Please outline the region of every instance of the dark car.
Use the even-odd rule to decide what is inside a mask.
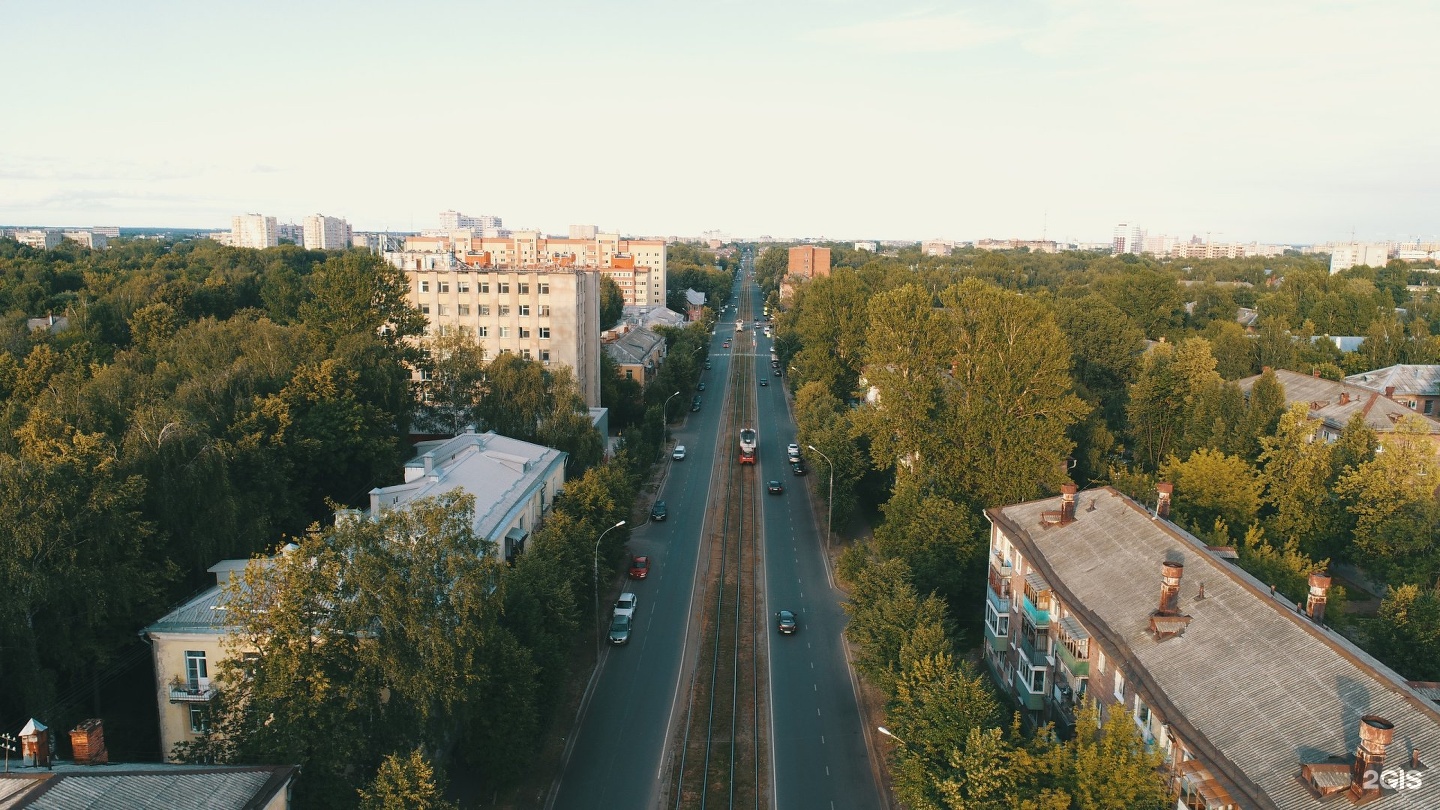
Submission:
[[[770,480],[767,484],[767,491],[771,494],[782,494],[784,490],[783,485],[779,480]]]
[[[629,569],[629,577],[633,579],[645,579],[648,575],[649,564],[647,556],[634,556]]]
[[[612,620],[609,636],[610,643],[616,645],[623,645],[628,643],[632,624],[632,617],[629,615],[615,615]]]
[[[791,465],[793,474],[797,476],[804,476],[807,471],[803,464],[798,462]]]
[[[697,383],[697,390],[702,391],[706,390],[706,384],[703,380]]]
[[[780,633],[785,634],[792,634],[796,632],[798,626],[795,614],[789,610],[782,610],[777,613],[777,626]]]
[[[711,369],[712,366],[711,361],[706,361],[704,365],[705,370],[706,369]]]
[[[702,399],[698,394],[692,399],[691,410],[692,412],[696,412],[701,410]]]
[[[767,386],[768,382],[766,378],[761,378],[759,381],[760,386]]]
[[[653,521],[662,521],[666,520],[668,515],[665,501],[661,500],[655,502],[652,506],[649,518]]]
[[[779,377],[781,376],[781,371],[777,366],[774,370],[774,376]]]

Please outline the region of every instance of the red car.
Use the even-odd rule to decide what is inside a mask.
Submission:
[[[649,565],[647,556],[634,556],[629,569],[629,577],[633,579],[643,579],[647,577]]]
[[[730,348],[730,343],[727,341],[723,343],[723,348],[727,348],[726,349]]]

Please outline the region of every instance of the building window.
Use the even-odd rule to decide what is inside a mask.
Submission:
[[[633,369],[629,368],[625,368],[625,375],[627,379],[633,379],[634,377]]]
[[[519,313],[517,314],[521,317],[529,317],[531,313],[530,311],[531,309],[530,305],[526,304],[522,304],[518,306]]]
[[[539,327],[539,338],[548,340],[551,336],[551,332],[550,327]]]
[[[470,293],[470,284],[468,280],[463,280],[461,281],[457,281],[457,293]]]
[[[499,294],[509,294],[510,290],[510,286],[509,282],[498,282],[498,290]]]
[[[484,325],[477,327],[477,338],[487,338],[489,335],[489,327]]]
[[[425,315],[430,315],[430,305],[422,303],[420,306],[420,311]]]
[[[1149,708],[1137,694],[1135,700],[1134,718],[1141,730],[1148,735],[1148,728],[1151,714]]]
[[[1095,651],[1095,668],[1097,673],[1103,674],[1105,667],[1105,657],[1103,651],[1097,647]]]
[[[499,329],[500,334],[498,335],[502,339],[506,339],[510,337],[510,327],[506,326],[501,326]]]
[[[439,281],[438,284],[438,293],[449,293],[449,282],[445,281]]]
[[[422,293],[428,293],[430,289],[429,280],[421,280],[419,283],[419,291]]]
[[[511,306],[502,304],[498,308],[498,315],[503,317],[511,315]]]
[[[1000,614],[992,604],[987,600],[986,603],[986,623],[992,632],[997,637],[1008,637],[1009,614]]]
[[[1046,669],[1042,667],[1038,668],[1031,667],[1029,675],[1029,680],[1027,687],[1032,694],[1043,694],[1045,691]]]
[[[531,350],[527,348],[528,349],[522,349],[520,353],[522,358],[523,359],[528,361],[532,359]]]
[[[189,721],[191,734],[202,734],[206,732],[208,728],[207,717],[207,707],[200,705],[191,705],[189,708]]]
[[[543,363],[548,364],[551,358],[550,355],[550,351],[547,349],[541,349],[540,352],[540,359]]]
[[[1124,703],[1124,695],[1125,679],[1122,672],[1118,668],[1114,671],[1113,688],[1113,694],[1115,699],[1122,704]]]
[[[208,671],[205,651],[186,651],[184,655],[188,688],[192,690],[199,689],[203,683],[208,682]]]
[[[543,317],[549,317],[551,313],[550,306],[546,304],[543,304],[539,306],[538,316]]]
[[[517,286],[517,290],[518,294],[523,295],[528,295],[530,291],[529,284],[524,282],[520,282]]]
[[[478,315],[484,317],[488,317],[491,313],[491,309],[490,305],[486,304],[479,304],[478,307]]]
[[[537,284],[538,290],[538,294],[543,295],[548,295],[550,292],[550,285],[546,282],[542,282]]]
[[[457,307],[457,314],[461,316],[470,316],[470,305],[466,304],[458,304]]]
[[[1423,412],[1427,415],[1431,415],[1433,411],[1434,400],[1425,400]]]
[[[444,304],[437,304],[437,315],[442,316],[446,315],[446,310]]]
[[[519,337],[522,339],[527,339],[531,337],[531,329],[524,327],[519,327]]]
[[[482,281],[478,283],[478,292],[484,294],[488,294],[490,291],[490,285],[488,281]]]

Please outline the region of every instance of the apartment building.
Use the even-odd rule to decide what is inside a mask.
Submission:
[[[1412,403],[1420,404],[1421,400],[1413,397],[1404,403],[1391,397],[1397,393],[1395,386],[1383,381],[1381,372],[1370,372],[1372,379],[1356,382],[1349,378],[1342,382],[1321,378],[1317,372],[1309,375],[1281,369],[1272,372],[1283,388],[1287,407],[1296,403],[1306,403],[1311,417],[1318,420],[1317,436],[1327,441],[1336,441],[1349,420],[1357,413],[1362,415],[1366,425],[1376,432],[1383,441],[1386,435],[1393,433],[1402,418],[1416,415]],[[1421,417],[1433,440],[1440,448],[1440,422],[1430,418],[1430,410]],[[1237,380],[1238,385],[1247,395],[1263,374]]]
[[[47,229],[25,229],[14,231],[14,239],[22,244],[36,249],[45,250],[53,249],[59,246],[64,238],[61,232]]]
[[[448,210],[440,213],[439,218],[441,231],[469,230],[490,235],[498,235],[503,226],[502,217],[490,215],[469,216],[454,210]]]
[[[1440,365],[1399,364],[1348,376],[1344,379],[1344,383],[1378,393],[1426,416],[1435,416],[1440,396]]]
[[[1374,268],[1383,268],[1389,260],[1390,245],[1382,243],[1357,243],[1337,244],[1332,249],[1330,269],[1331,274],[1357,266],[1366,266]]]
[[[105,250],[108,246],[108,236],[94,231],[72,230],[63,232],[62,237],[67,240],[74,241],[92,250]]]
[[[830,275],[831,267],[831,253],[830,248],[810,246],[796,246],[788,249],[788,263],[786,276],[793,280],[798,278],[811,279]]]
[[[603,350],[616,364],[617,373],[624,378],[647,384],[664,362],[666,355],[666,339],[652,330],[644,327],[632,328],[627,323],[620,333],[608,333],[603,342]]]
[[[1061,496],[986,510],[991,525],[983,656],[999,687],[1032,725],[1053,721],[1062,735],[1074,732],[1077,701],[1088,696],[1107,711],[1121,705],[1131,714],[1146,745],[1164,754],[1180,810],[1318,809],[1371,802],[1378,808],[1435,808],[1435,786],[1397,791],[1392,786],[1428,764],[1440,745],[1440,713],[1420,689],[1323,625],[1330,576],[1313,573],[1304,605],[1291,603],[1168,520],[1171,485],[1161,483],[1153,511],[1109,487],[1077,492],[1075,485],[1064,485]]]
[[[976,242],[975,247],[979,249],[995,251],[1002,250],[1012,250],[1025,249],[1035,253],[1058,253],[1060,249],[1059,244],[1052,240],[995,239],[981,239]]]
[[[461,329],[473,336],[489,358],[508,351],[541,363],[570,366],[588,407],[600,406],[599,275],[591,270],[570,266],[499,267],[478,261],[480,256],[465,255],[476,264],[465,263],[450,252],[426,253],[407,251],[386,256],[406,273],[411,300],[429,320],[428,334],[439,335]]]
[[[345,250],[352,246],[352,228],[346,220],[319,214],[306,216],[303,223],[303,247],[308,250]]]
[[[232,227],[228,244],[235,247],[261,249],[278,246],[280,230],[276,217],[257,214],[244,214],[232,216]]]
[[[1113,232],[1111,245],[1112,253],[1117,255],[1126,253],[1135,254],[1141,253],[1144,249],[1145,231],[1139,225],[1131,223],[1121,223],[1116,225]]]
[[[383,512],[405,508],[415,501],[461,489],[475,497],[474,530],[491,543],[495,556],[511,561],[524,550],[525,543],[553,507],[556,496],[563,491],[568,453],[491,433],[468,432],[447,440],[419,444],[416,455],[404,466],[404,483],[371,490],[369,511],[345,510],[336,519],[377,519]],[[223,560],[207,570],[216,575],[216,584],[172,610],[142,631],[152,648],[158,704],[161,750],[167,762],[176,743],[192,741],[204,732],[207,706],[216,696],[214,680],[220,662],[242,653],[230,643],[234,628],[227,623],[225,588],[250,565],[273,565],[273,560]],[[296,547],[292,544],[279,553],[286,554]]]

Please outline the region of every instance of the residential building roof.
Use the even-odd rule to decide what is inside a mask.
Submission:
[[[703,306],[706,302],[706,295],[702,292],[687,288],[685,291],[686,302],[691,306]]]
[[[1440,395],[1440,365],[1422,365],[1400,364],[1345,377],[1345,383],[1383,393],[1388,388],[1393,388],[1395,393],[1426,395],[1433,396]]]
[[[639,326],[652,327],[656,325],[675,326],[683,326],[687,320],[684,315],[663,306],[626,306],[623,310],[623,317]]]
[[[1395,725],[1386,762],[1406,763],[1414,750],[1431,757],[1440,747],[1440,713],[1398,675],[1341,636],[1301,614],[1296,606],[1235,566],[1210,553],[1204,543],[1107,486],[1078,494],[1073,521],[1046,525],[1041,514],[1060,510],[1060,497],[987,510],[987,516],[1000,527],[1052,587],[1057,597],[1081,622],[1146,701],[1245,806],[1311,810],[1328,807],[1300,781],[1301,764],[1354,759],[1362,715],[1380,715]],[[1181,635],[1157,642],[1149,624],[1159,602],[1162,561],[1183,563],[1178,609],[1191,618]],[[1388,791],[1375,807],[1434,810],[1433,791]]]
[[[496,532],[509,524],[512,513],[528,504],[532,492],[537,491],[557,465],[563,465],[569,454],[558,450],[496,434],[492,431],[483,434],[468,432],[448,440],[410,460],[405,466],[405,483],[371,490],[370,516],[376,517],[384,510],[400,508],[416,500],[438,496],[460,487],[475,498],[475,530],[483,537],[497,541]]]
[[[228,630],[224,589],[232,577],[239,577],[251,561],[247,559],[223,560],[206,570],[216,575],[217,584],[193,596],[147,627],[143,633],[188,633],[219,634]],[[294,548],[294,544],[288,544],[280,553],[285,553]],[[268,565],[270,561],[260,561],[264,565]]]
[[[296,768],[288,766],[220,766],[141,764],[86,766],[59,762],[52,768],[13,768],[11,773],[0,774],[0,810],[24,808],[33,810],[167,810],[171,808],[204,808],[208,810],[249,810],[267,807],[289,784]]]
[[[618,363],[624,365],[649,365],[655,357],[655,353],[665,344],[665,338],[650,329],[642,327],[636,329],[632,329],[618,336],[612,341],[604,344],[604,349],[608,355]]]
[[[1326,426],[1336,431],[1341,430],[1355,413],[1363,414],[1367,425],[1377,432],[1393,432],[1396,424],[1403,416],[1412,415],[1424,420],[1431,434],[1440,434],[1440,422],[1419,415],[1404,405],[1386,397],[1382,393],[1348,382],[1340,382],[1284,370],[1275,370],[1274,374],[1284,389],[1287,405],[1302,402],[1307,404],[1311,416],[1323,421]],[[1257,375],[1236,381],[1247,394],[1262,375]]]

